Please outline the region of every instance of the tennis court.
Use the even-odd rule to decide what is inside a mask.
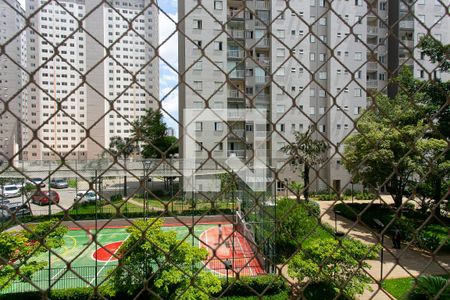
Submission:
[[[111,254],[116,252],[129,235],[126,227],[108,227],[100,230],[97,236],[98,244],[91,242],[91,238],[86,231],[78,229],[71,229],[64,237],[65,245],[51,253],[45,252],[36,257],[36,260],[49,262],[51,267],[35,273],[32,277],[33,284],[21,281],[14,282],[12,286],[0,292],[3,293],[31,291],[38,289],[47,289],[50,281],[51,289],[62,289],[100,284],[106,279],[108,272],[117,266],[117,257]],[[164,226],[162,230],[175,231],[179,240],[183,240],[196,246],[206,248],[209,254],[208,259],[204,261],[205,267],[220,276],[226,275],[225,260],[231,260],[234,269],[229,271],[230,277],[238,273],[242,276],[255,276],[264,272],[245,238],[237,232],[233,233],[233,224],[223,224],[223,241],[218,244],[218,224],[195,224],[194,237],[189,234],[189,229],[185,226]],[[90,230],[91,234],[95,234],[95,230]],[[66,266],[70,262],[70,269]]]

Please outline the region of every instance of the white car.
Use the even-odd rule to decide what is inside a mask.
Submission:
[[[9,185],[4,185],[1,192],[3,197],[9,198],[18,197],[21,195],[21,187],[11,184]]]
[[[95,202],[101,199],[101,197],[93,191],[91,190],[87,191],[81,191],[77,192],[74,202],[81,204],[82,203],[86,203]]]

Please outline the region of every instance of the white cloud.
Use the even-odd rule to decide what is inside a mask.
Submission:
[[[160,57],[165,59],[171,66],[173,68],[177,70],[178,68],[178,32],[176,32],[176,25],[173,21],[177,22],[178,18],[177,14],[169,14],[168,13],[169,17],[163,13],[159,13],[159,44],[161,45],[160,50]],[[165,63],[161,61],[161,64],[165,64]]]

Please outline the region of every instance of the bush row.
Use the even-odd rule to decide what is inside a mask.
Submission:
[[[255,296],[255,292],[259,294],[264,294],[264,298],[277,300],[288,299],[289,290],[285,281],[281,278],[275,275],[264,275],[255,277],[242,277],[237,280],[230,278],[229,283],[229,288],[225,291],[227,287],[226,278],[221,278],[223,293],[219,293],[216,297],[222,294],[230,297],[230,299],[251,299]],[[107,299],[113,300],[126,299],[123,297],[134,299],[133,295],[127,295],[126,292],[117,294],[111,297],[104,287],[100,287],[98,294],[102,297],[94,296],[93,288],[82,288],[73,288],[61,290],[52,290],[48,296],[44,293],[37,292],[28,292],[0,295],[0,299],[29,300],[41,299],[64,300]],[[146,299],[148,299],[148,295],[145,295]]]
[[[232,214],[236,211],[228,208],[218,210],[214,209],[197,209],[166,211],[148,211],[145,213],[142,211],[127,211],[122,210],[120,214],[107,212],[94,212],[84,213],[82,212],[78,213],[74,210],[67,212],[71,219],[76,220],[92,220],[96,218],[99,219],[109,219],[122,218],[125,216],[126,218],[161,217],[184,216],[201,215]],[[39,222],[49,220],[55,218],[66,219],[65,214],[66,213],[60,212],[50,216],[46,215],[27,216],[20,218],[20,223]],[[4,230],[17,224],[13,221],[4,222],[0,227],[0,229]]]
[[[376,224],[375,219],[379,220],[386,225],[390,223],[393,218],[395,218],[394,222],[389,227],[387,231],[388,234],[393,234],[394,229],[399,229],[403,240],[412,241],[415,237],[415,244],[422,249],[433,251],[442,245],[442,250],[446,251],[450,251],[450,241],[448,238],[448,229],[439,224],[430,224],[425,226],[418,232],[416,232],[417,228],[426,220],[413,210],[408,213],[404,213],[401,217],[396,216],[394,211],[391,208],[377,204],[372,204],[370,208],[365,211],[361,216],[361,221],[372,228],[379,229],[379,226]],[[343,216],[356,222],[357,216],[366,206],[366,204],[357,203],[351,204],[349,203],[345,204],[342,203],[335,205],[334,210]]]

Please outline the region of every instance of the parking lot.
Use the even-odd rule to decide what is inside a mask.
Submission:
[[[89,189],[89,184],[86,182],[78,182],[78,188],[71,187],[60,189],[50,188],[59,194],[60,200],[59,204],[55,204],[50,207],[47,205],[38,205],[31,202],[31,198],[28,202],[30,205],[33,215],[46,215],[50,213],[56,213],[68,209],[73,206],[77,192],[81,191],[85,191]],[[117,194],[123,194],[123,178],[116,179],[112,179],[104,180],[101,189],[101,196],[107,199],[112,195]],[[139,190],[139,182],[136,180],[128,180],[127,186],[128,188],[128,195],[131,195],[135,193]],[[155,180],[149,184],[148,188],[154,191],[164,189],[162,180]],[[27,198],[24,193],[22,196],[10,198],[6,198],[11,202],[16,202],[23,203],[27,202]],[[45,182],[46,186],[41,190],[46,191],[49,189],[48,182]]]

